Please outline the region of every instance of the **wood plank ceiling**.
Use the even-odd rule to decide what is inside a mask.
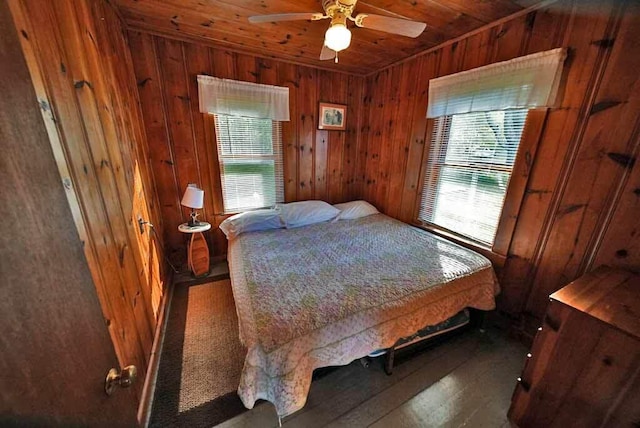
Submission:
[[[300,12],[322,12],[321,0],[269,0],[114,0],[127,24],[131,28],[180,39],[213,44],[237,51],[356,74],[367,74],[403,59],[519,11],[543,0],[362,0],[357,3],[354,13],[370,13],[425,22],[428,26],[424,33],[415,39],[357,27],[351,23],[352,37],[351,46],[340,54],[338,64],[328,61],[319,61],[319,55],[329,21],[296,21],[273,23],[250,24],[246,18],[253,15]]]

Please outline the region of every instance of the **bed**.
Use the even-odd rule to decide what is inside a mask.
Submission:
[[[481,255],[427,232],[380,214],[357,219],[322,223],[291,229],[279,229],[247,233],[230,240],[228,259],[242,342],[248,349],[238,390],[238,394],[247,408],[252,408],[257,399],[273,402],[279,417],[284,417],[302,408],[306,401],[314,368],[345,365],[378,349],[391,347],[400,338],[411,335],[425,326],[440,323],[468,307],[484,310],[493,310],[499,288],[490,262]]]

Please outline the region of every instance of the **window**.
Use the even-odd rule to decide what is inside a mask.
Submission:
[[[276,120],[215,114],[215,126],[222,185],[224,209],[225,213],[234,213],[252,209],[268,207],[284,201],[282,142],[282,134],[281,123]]]
[[[457,114],[438,117],[435,121],[431,144],[427,162],[419,220],[431,223],[484,244],[492,245],[495,237],[507,189],[528,111],[527,109],[506,110]]]

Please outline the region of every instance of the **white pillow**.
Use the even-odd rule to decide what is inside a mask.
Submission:
[[[369,203],[365,201],[360,200],[339,204],[335,204],[334,207],[342,211],[341,212],[337,219],[342,220],[355,219],[379,213],[379,212],[374,206]]]
[[[275,209],[260,209],[262,210],[249,211],[232,216],[224,220],[219,227],[226,236],[228,240],[232,239],[243,233],[247,232],[283,228],[284,226],[281,220],[279,210]]]
[[[315,200],[310,201],[302,201],[279,205],[282,220],[286,228],[293,228],[328,221],[336,217],[340,212],[340,210],[323,201]]]

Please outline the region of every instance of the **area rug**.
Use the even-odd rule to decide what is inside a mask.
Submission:
[[[212,427],[246,410],[236,393],[246,352],[238,340],[238,323],[229,279],[194,286],[177,285],[174,291],[160,362],[150,423],[150,427]]]

